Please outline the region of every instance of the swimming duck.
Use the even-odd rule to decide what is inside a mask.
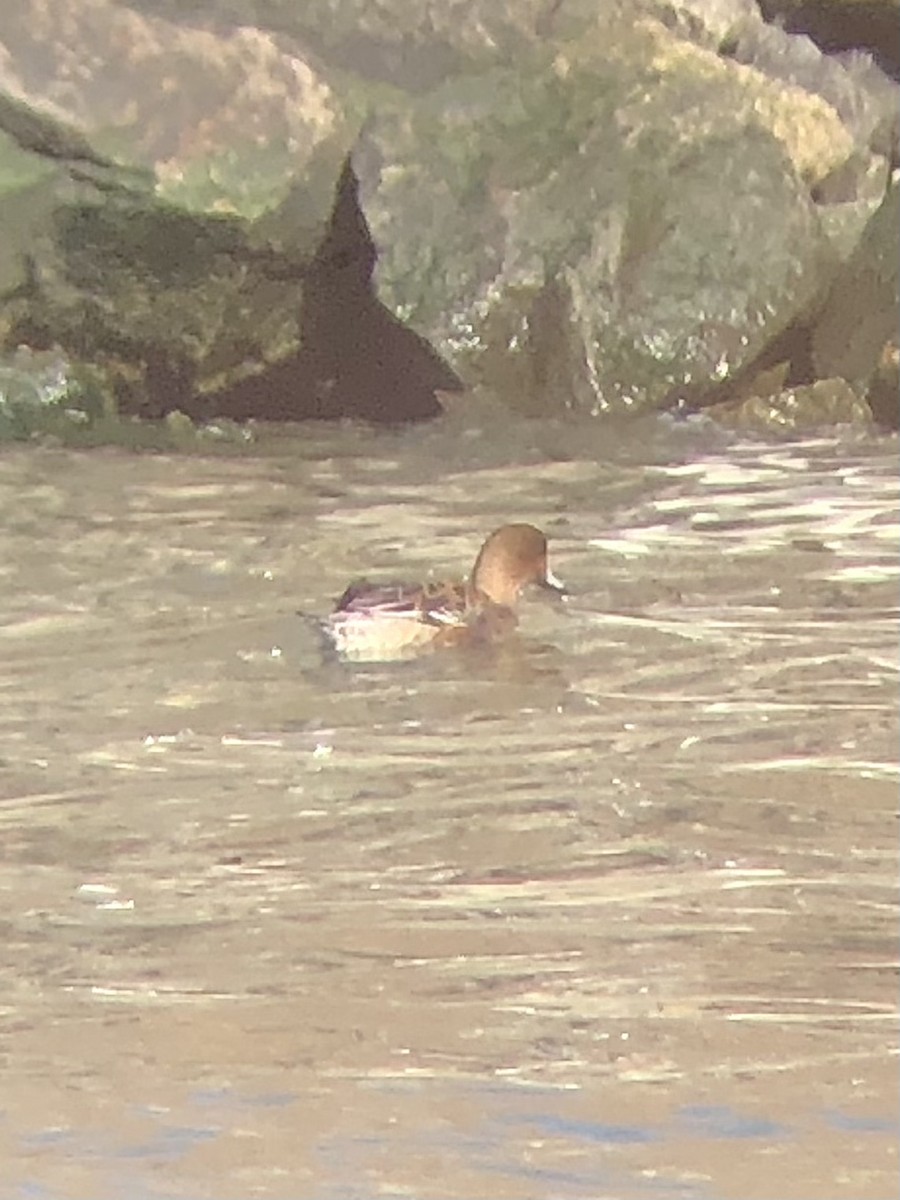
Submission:
[[[507,524],[492,532],[482,545],[469,580],[421,583],[353,581],[344,592],[323,625],[327,638],[341,656],[353,661],[387,661],[410,658],[438,648],[496,639],[510,632],[518,624],[514,609],[522,589],[532,585],[564,595],[564,585],[550,571],[547,564],[547,541],[543,532],[529,524]]]

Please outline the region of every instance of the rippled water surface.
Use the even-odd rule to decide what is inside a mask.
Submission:
[[[317,428],[263,438],[253,454],[200,457],[17,448],[0,454],[0,880],[4,953],[0,957],[0,1196],[30,1199],[498,1199],[881,1200],[896,1193],[898,494],[896,444],[886,439],[742,444],[701,425],[557,426],[471,412],[404,434]],[[553,566],[573,592],[567,603],[525,602],[521,637],[490,656],[445,655],[410,664],[346,666],[324,659],[309,613],[323,613],[352,575],[466,571],[485,532],[507,520],[532,520],[550,533]]]

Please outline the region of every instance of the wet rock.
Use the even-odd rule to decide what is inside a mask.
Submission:
[[[883,194],[896,141],[897,87],[868,60],[830,60],[809,40],[762,23],[753,0],[577,0],[556,6],[533,0],[360,4],[353,0],[317,0],[305,5],[204,3],[32,0],[11,10],[0,31],[0,216],[9,235],[0,246],[0,336],[5,346],[60,347],[76,370],[87,366],[124,412],[157,418],[176,410],[196,420],[357,416],[390,421],[435,415],[440,392],[485,383],[508,404],[530,413],[627,411],[714,404],[745,397],[754,377],[780,367],[788,388],[843,373],[859,389],[859,375],[830,360],[816,329],[820,311],[841,303],[841,276]],[[863,356],[870,376],[884,341]]]
[[[763,434],[808,435],[826,431],[837,425],[864,428],[871,426],[872,412],[864,398],[844,379],[830,379],[803,386],[786,389],[771,395],[760,395],[711,407],[708,411],[718,422],[743,434]]]
[[[458,379],[425,342],[379,303],[370,282],[376,254],[349,175],[338,175],[357,128],[331,90],[300,55],[280,49],[271,33],[246,28],[222,33],[186,27],[99,0],[72,6],[48,0],[19,6],[0,29],[5,54],[0,63],[0,105],[0,214],[6,234],[0,254],[0,336],[9,355],[19,344],[65,352],[74,378],[87,365],[122,411],[156,419],[176,410],[197,420],[222,415],[282,420],[319,416],[360,416],[388,421],[432,416],[440,411],[434,389],[460,387]],[[343,220],[340,267],[334,264],[334,229]]]
[[[812,372],[815,378],[839,376],[859,386],[866,387],[878,370],[887,347],[896,341],[900,320],[900,257],[898,253],[898,232],[900,228],[900,187],[891,187],[869,223],[853,254],[837,273],[811,331]]]
[[[727,380],[713,393],[711,402],[717,414],[738,410],[746,402],[757,426],[766,412],[773,412],[773,430],[785,425],[785,414],[768,407],[771,397],[786,388],[803,390],[803,423],[810,425],[809,405],[818,397],[824,401],[822,420],[839,419],[832,402],[834,380],[845,380],[857,398],[867,397],[871,411],[880,425],[897,428],[900,393],[892,386],[897,329],[900,325],[900,268],[896,250],[900,219],[897,189],[890,187],[848,260],[835,266],[828,291],[814,303],[809,313],[798,316],[746,369]],[[829,388],[809,391],[807,385],[829,380]]]
[[[867,399],[876,422],[883,428],[896,431],[900,428],[900,350],[895,340],[885,346],[875,371],[869,382]]]
[[[567,408],[598,413],[714,403],[794,325],[809,320],[883,192],[888,162],[869,145],[880,119],[897,98],[890,81],[869,97],[864,84],[805,42],[803,81],[775,79],[762,68],[724,55],[707,33],[688,41],[682,24],[635,16],[634,6],[610,5],[594,24],[563,15],[553,28],[554,43],[524,42],[512,64],[494,62],[474,77],[449,80],[410,113],[383,111],[369,125],[357,160],[365,209],[384,254],[378,269],[383,296],[431,332],[466,379],[486,384],[519,410],[538,415]],[[437,242],[447,248],[447,258],[434,262]],[[839,193],[826,186],[843,171]],[[846,120],[823,92],[842,102]]]

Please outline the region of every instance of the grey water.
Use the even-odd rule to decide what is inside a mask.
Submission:
[[[644,420],[629,424],[529,421],[472,408],[402,433],[346,426],[264,431],[247,452],[171,455],[18,447],[0,453],[0,1060],[0,1197],[33,1200],[415,1197],[419,1200],[629,1198],[879,1200],[895,1192],[897,1096],[898,481],[895,439],[844,434],[796,442],[744,442],[701,421]],[[466,572],[485,533],[508,520],[531,520],[549,533],[552,565],[572,592],[565,604],[525,601],[519,636],[499,653],[351,667],[327,659],[306,613],[324,613],[352,576]]]

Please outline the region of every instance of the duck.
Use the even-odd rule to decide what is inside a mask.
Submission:
[[[353,662],[391,661],[412,658],[441,649],[494,642],[507,636],[518,624],[515,608],[521,592],[531,586],[562,596],[566,594],[565,585],[549,569],[546,535],[531,524],[512,523],[494,530],[483,542],[468,579],[417,583],[360,579],[349,584],[322,625],[327,642],[340,657]]]

